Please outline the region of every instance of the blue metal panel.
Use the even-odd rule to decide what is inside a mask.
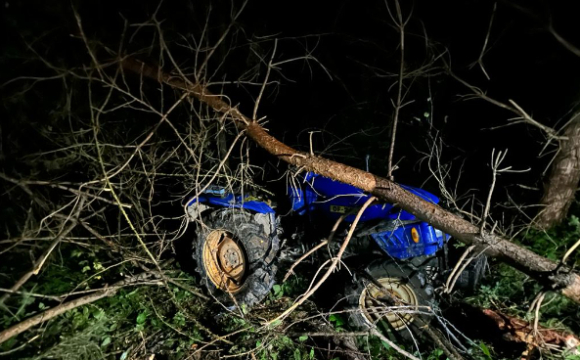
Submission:
[[[367,201],[370,196],[362,190],[355,187],[308,171],[303,178],[307,184],[304,191],[298,188],[290,187],[290,192],[293,199],[293,209],[297,211],[302,215],[307,209],[312,210],[316,209],[331,218],[336,219],[344,214],[349,214],[344,220],[348,222],[353,222],[356,216],[357,210]],[[416,220],[415,216],[403,210],[393,211],[393,204],[382,203],[369,206],[361,216],[361,222],[377,219],[386,219],[407,221]],[[440,202],[438,197],[422,189],[401,185],[406,190],[418,196],[427,201],[434,203]]]
[[[253,200],[245,201],[249,196],[245,196],[243,199],[241,195],[235,196],[232,194],[226,194],[222,197],[214,196],[215,191],[212,189],[211,193],[202,195],[196,198],[195,197],[190,200],[187,205],[188,207],[197,202],[204,204],[208,204],[220,207],[235,208],[244,209],[264,214],[269,213],[274,214],[275,212],[267,203]]]
[[[431,226],[423,221],[411,224],[406,224],[390,230],[375,233],[370,235],[373,239],[386,254],[398,259],[405,259],[418,256],[427,255],[432,255],[443,246],[446,239],[445,235],[438,236],[437,231]],[[415,231],[417,236],[414,241],[412,231]]]
[[[304,215],[308,211],[313,211],[313,204],[318,198],[317,194],[307,184],[304,190],[299,187],[289,186],[288,191],[292,204],[292,210],[297,212],[300,215]]]

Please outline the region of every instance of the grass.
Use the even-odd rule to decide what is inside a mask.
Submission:
[[[37,336],[28,346],[17,352],[20,359],[131,359],[153,354],[164,359],[185,359],[218,336],[235,332],[226,343],[219,341],[205,347],[202,353],[206,356],[245,354],[260,359],[328,359],[323,349],[333,338],[311,338],[308,333],[317,331],[318,321],[324,321],[337,335],[358,329],[350,328],[347,319],[341,314],[325,315],[313,302],[308,302],[283,323],[266,330],[262,326],[263,322],[274,317],[290,305],[296,297],[304,292],[310,280],[302,276],[292,276],[284,283],[276,285],[264,303],[241,316],[236,312],[228,312],[212,302],[203,301],[188,291],[174,285],[129,287],[122,289],[114,296],[74,309],[19,337],[12,339],[1,345],[0,351],[8,351]],[[57,295],[99,287],[113,279],[140,271],[132,262],[115,263],[102,251],[79,251],[74,246],[63,244],[59,249],[59,256],[47,263],[39,276],[30,280],[25,287],[29,292],[50,295]],[[507,265],[497,263],[492,265],[491,272],[477,293],[465,301],[479,307],[496,309],[531,322],[532,318],[527,307],[542,288],[537,282]],[[556,260],[580,235],[580,221],[573,215],[565,224],[547,232],[530,231],[522,241],[530,247],[545,250],[547,255]],[[541,324],[547,327],[580,332],[578,321],[580,315],[578,307],[565,298],[556,294],[547,294],[541,313]],[[0,324],[4,329],[55,304],[53,300],[25,295],[14,295],[3,310]],[[355,341],[361,351],[371,355],[373,359],[397,359],[401,356],[387,344],[374,337],[360,336]],[[173,279],[193,287],[199,286],[196,278],[180,270],[179,265],[172,265],[164,270]],[[494,348],[483,343],[473,343],[472,358],[485,359],[497,358]],[[446,358],[441,349],[425,349],[424,358],[431,360]],[[0,267],[0,272],[6,274],[13,270],[5,262]],[[314,314],[321,314],[316,320],[308,319]],[[292,322],[299,325],[288,327]],[[567,359],[578,359],[570,355]]]

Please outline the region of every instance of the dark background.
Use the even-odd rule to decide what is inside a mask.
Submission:
[[[435,136],[444,142],[441,162],[450,168],[450,187],[457,187],[457,195],[473,194],[484,200],[491,180],[490,159],[492,150],[509,150],[504,165],[531,171],[523,174],[504,174],[499,177],[494,199],[498,204],[507,201],[507,192],[519,204],[531,204],[539,200],[545,170],[553,154],[539,156],[546,139],[539,129],[523,124],[491,130],[505,124],[512,114],[480,99],[465,100],[471,91],[449,76],[449,70],[503,103],[512,98],[539,122],[560,130],[577,105],[580,87],[580,59],[561,45],[548,30],[550,25],[570,43],[580,45],[579,33],[574,28],[576,17],[568,1],[498,1],[483,63],[492,80],[486,79],[476,62],[488,30],[494,3],[487,0],[402,2],[403,14],[411,16],[406,27],[405,64],[407,71],[414,71],[438,56],[428,73],[404,80],[409,104],[400,114],[395,153],[397,181],[438,192],[437,184],[430,176],[424,154],[428,152]],[[387,175],[387,161],[399,63],[399,36],[383,1],[294,1],[290,2],[250,1],[233,27],[235,35],[226,41],[209,65],[217,70],[213,80],[248,78],[248,70],[255,68],[250,79],[260,83],[265,77],[265,64],[258,61],[255,53],[269,61],[275,37],[279,39],[276,61],[310,54],[320,62],[301,60],[282,65],[270,77],[279,83],[267,91],[260,107],[259,116],[267,116],[267,127],[273,135],[293,146],[308,150],[310,131],[321,131],[313,135],[313,151],[361,168],[365,166],[365,155],[370,155],[370,170],[379,175]],[[80,38],[73,8],[80,14],[86,35],[94,44],[101,59],[111,58],[105,49],[118,49],[125,18],[129,24],[144,23],[156,11],[174,55],[180,63],[191,66],[192,52],[178,47],[181,36],[199,36],[209,12],[209,38],[215,42],[231,22],[232,3],[221,1],[167,1],[158,6],[159,2],[5,1],[2,13],[2,53],[0,57],[0,79],[3,84],[18,76],[51,76],[55,74],[39,57],[59,68],[78,68],[91,62]],[[7,170],[23,166],[18,160],[22,153],[45,149],[50,140],[41,130],[59,110],[54,104],[62,101],[62,83],[57,80],[37,82],[24,100],[17,93],[31,86],[31,81],[10,83],[3,86],[2,152],[0,166]],[[124,53],[138,52],[138,57],[153,64],[159,62],[154,53],[141,51],[151,43],[154,31],[145,27],[136,32],[133,26],[124,42]],[[210,87],[215,92],[224,92],[247,114],[251,114],[260,87],[227,85]],[[253,163],[266,169],[263,179],[276,178],[284,167],[259,149],[252,154]],[[75,121],[88,121],[82,118],[84,104],[74,104],[79,115]],[[171,71],[172,65],[167,62],[163,69]],[[518,184],[537,189],[523,189]],[[218,67],[226,54],[226,61]]]

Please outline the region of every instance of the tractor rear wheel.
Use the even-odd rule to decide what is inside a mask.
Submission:
[[[247,306],[252,306],[262,301],[274,285],[274,277],[277,269],[274,263],[279,247],[275,218],[269,214],[252,213],[239,209],[222,208],[214,211],[202,217],[203,221],[197,228],[193,255],[197,263],[197,270],[201,275],[203,283],[211,294],[219,301],[226,305]]]

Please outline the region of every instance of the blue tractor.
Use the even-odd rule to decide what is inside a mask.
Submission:
[[[251,306],[261,302],[274,285],[282,231],[278,214],[270,202],[250,195],[234,194],[219,186],[210,186],[200,195],[189,200],[186,207],[190,219],[197,222],[196,233],[193,250],[198,270],[207,289],[218,301],[234,306],[244,304]],[[436,255],[445,245],[449,236],[413,215],[389,203],[376,202],[367,207],[360,218],[355,237],[377,245],[383,253],[381,260],[372,262],[366,266],[367,278],[352,282],[344,292],[347,305],[358,310],[352,312],[351,318],[356,325],[364,326],[385,318],[395,330],[405,329],[414,317],[408,312],[376,315],[373,311],[378,301],[388,293],[406,306],[411,306],[417,309],[422,305],[429,305],[434,295],[434,278],[441,274]],[[287,189],[291,204],[291,211],[316,223],[343,217],[343,222],[352,224],[361,207],[369,198],[368,194],[357,188],[308,171]],[[439,198],[424,190],[408,186],[402,187],[427,201],[438,204]],[[459,283],[473,283],[481,274],[481,265],[475,275],[472,270],[464,275]]]

